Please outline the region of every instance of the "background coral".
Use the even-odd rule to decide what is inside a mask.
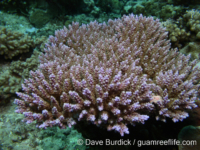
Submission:
[[[173,122],[181,121],[189,115],[185,110],[197,107],[196,102],[198,93],[200,74],[200,69],[195,66],[198,61],[189,62],[190,57],[178,53],[176,49],[170,49],[170,44],[167,38],[167,33],[158,20],[153,20],[153,17],[148,18],[141,16],[128,15],[116,20],[109,20],[108,25],[104,23],[100,24],[96,22],[92,22],[87,25],[83,25],[79,27],[79,23],[74,23],[67,28],[55,32],[55,37],[51,36],[45,50],[45,54],[40,57],[40,69],[30,73],[31,78],[27,79],[22,86],[24,93],[16,93],[21,99],[15,99],[15,102],[18,106],[17,113],[23,113],[26,117],[24,121],[30,123],[36,119],[38,123],[38,127],[43,128],[50,126],[57,125],[64,129],[66,125],[71,126],[75,124],[79,121],[84,120],[105,128],[119,132],[122,136],[129,133],[127,124],[143,123],[148,119],[150,114],[154,116],[159,120],[165,121],[167,117],[172,118]]]
[[[186,46],[181,49],[180,52],[186,55],[190,54],[193,60],[194,59],[198,59],[199,58],[200,50],[200,42],[189,42]]]
[[[77,143],[77,139],[84,139],[81,134],[77,132],[74,128],[59,129],[58,127],[51,128],[45,129],[47,130],[35,129],[35,127],[36,123],[28,124],[24,125],[22,121],[24,117],[22,116],[24,115],[16,114],[13,110],[15,109],[15,105],[11,103],[8,104],[3,106],[0,110],[0,135],[1,133],[0,140],[0,148],[4,150],[11,150],[9,149],[18,150],[40,150],[44,149],[53,150],[58,150],[62,149],[73,150],[76,148],[80,150],[85,150],[87,146],[81,145],[80,147]]]
[[[21,85],[23,82],[25,78],[29,77],[29,71],[32,70],[36,70],[38,66],[39,62],[38,60],[38,56],[40,53],[39,51],[35,50],[30,58],[27,58],[26,61],[22,61],[18,60],[19,61],[13,61],[10,65],[10,66],[4,69],[0,72],[0,96],[2,96],[2,102],[7,103],[9,102],[8,97],[10,98],[12,94],[14,94],[19,91],[21,90]]]
[[[140,14],[140,13],[147,16],[153,16],[160,19],[164,21],[167,19],[172,18],[170,19],[176,18],[182,14],[184,11],[185,13],[185,7],[182,6],[184,5],[174,5],[168,1],[162,0],[149,0],[147,1],[137,1],[133,6],[132,4],[133,8],[129,13],[133,12],[135,14]],[[127,4],[131,5],[131,1],[127,2]]]
[[[0,6],[1,10],[7,11],[11,13],[14,13],[12,12],[17,13],[15,12],[19,13],[23,13],[27,12],[27,9],[26,9],[30,3],[29,2],[31,1],[25,0],[1,0],[0,2]]]
[[[172,20],[170,19],[168,20],[164,22],[163,21],[163,26],[167,28],[165,29],[169,32],[168,35],[169,33],[169,38],[172,43],[172,46],[175,47],[182,48],[183,45],[181,44],[184,42],[188,42],[190,40],[191,36],[191,35],[190,31],[189,31],[183,27],[181,27]]]
[[[187,11],[183,16],[184,21],[187,22],[187,26],[189,26],[190,30],[191,31],[196,33],[196,38],[200,39],[200,12],[197,10],[189,10],[191,11]]]
[[[178,140],[181,142],[186,141],[191,141],[191,143],[187,145],[181,144],[179,146],[179,150],[192,150],[190,149],[198,150],[200,147],[198,143],[200,142],[200,128],[199,126],[195,127],[195,126],[190,125],[185,127],[180,131],[180,132],[178,136]]]
[[[181,17],[179,17],[176,21],[169,19],[165,22],[163,22],[163,24],[166,28],[166,29],[169,33],[169,37],[172,43],[173,48],[174,47],[178,47],[182,53],[187,54],[191,54],[193,60],[194,59],[198,59],[199,51],[200,36],[199,38],[200,32],[200,14],[198,10],[189,10]]]
[[[0,9],[6,12],[13,13],[17,13],[21,15],[26,16],[34,26],[40,28],[44,26],[48,22],[53,20],[60,21],[67,15],[79,15],[84,14],[88,16],[92,16],[93,20],[99,18],[103,19],[104,17],[100,14],[105,14],[106,17],[110,17],[113,15],[111,14],[120,15],[132,13],[137,14],[141,14],[148,16],[154,16],[163,20],[170,18],[174,18],[173,19],[177,18],[188,9],[197,9],[199,2],[195,1],[189,1],[159,0],[100,0],[47,0],[6,0],[2,0],[0,3]]]
[[[21,33],[19,32],[8,30],[7,31],[6,27],[1,27],[0,30],[0,53],[2,56],[3,54],[6,59],[11,59],[15,56],[29,51],[32,46],[33,48],[34,42],[31,37],[26,34]]]

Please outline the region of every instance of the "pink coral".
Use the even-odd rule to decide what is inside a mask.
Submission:
[[[25,121],[29,123],[36,120],[40,128],[57,125],[62,128],[70,127],[80,121],[87,121],[102,127],[119,132],[122,136],[129,133],[127,124],[143,123],[148,119],[151,112],[154,112],[156,118],[165,121],[166,117],[172,118],[174,122],[182,120],[189,115],[185,110],[195,108],[199,88],[200,70],[196,66],[196,61],[189,62],[190,57],[179,54],[176,49],[170,49],[170,43],[167,39],[167,33],[158,20],[155,20],[151,17],[135,16],[133,14],[114,20],[109,20],[108,24],[93,22],[79,26],[79,23],[74,23],[67,28],[62,29],[55,32],[55,37],[49,36],[49,42],[46,46],[45,53],[40,56],[40,66],[38,70],[34,72],[30,72],[31,78],[27,79],[22,86],[25,93],[16,93],[22,99],[16,99],[15,102],[18,106],[16,112],[25,114]],[[163,99],[153,103],[154,95],[158,95]]]

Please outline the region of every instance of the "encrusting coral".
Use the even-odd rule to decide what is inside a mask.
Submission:
[[[167,32],[162,26],[159,20],[155,20],[151,17],[135,16],[132,14],[115,20],[109,20],[108,24],[93,22],[79,26],[79,23],[72,23],[69,27],[55,32],[55,37],[50,36],[49,41],[46,45],[45,53],[40,56],[40,65],[38,70],[30,72],[31,77],[25,81],[22,87],[24,92],[16,92],[20,99],[15,99],[14,103],[18,105],[16,112],[25,114],[25,123],[30,123],[37,119],[38,128],[43,128],[56,125],[62,128],[69,127],[75,124],[79,121],[86,121],[108,129],[118,131],[122,136],[129,133],[128,124],[144,123],[148,118],[153,116],[159,120],[166,121],[166,117],[171,118],[174,122],[181,121],[188,116],[187,109],[192,109],[196,107],[195,100],[198,100],[200,75],[200,69],[196,66],[197,60],[190,62],[190,57],[179,53],[176,49],[170,49],[170,43],[167,39]]]

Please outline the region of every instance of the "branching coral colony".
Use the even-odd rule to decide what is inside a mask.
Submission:
[[[80,121],[87,121],[99,126],[107,128],[107,130],[114,130],[118,132],[123,136],[130,133],[127,127],[128,124],[143,123],[149,118],[150,113],[155,114],[155,117],[159,120],[165,121],[166,117],[172,118],[174,122],[181,121],[189,115],[185,110],[197,107],[194,100],[198,100],[199,91],[200,69],[195,67],[197,60],[190,62],[190,56],[185,56],[176,51],[178,49],[170,49],[170,42],[167,38],[167,32],[161,25],[160,20],[155,20],[151,17],[136,16],[132,14],[115,20],[109,20],[107,24],[94,21],[89,24],[79,26],[79,23],[74,23],[67,28],[62,29],[55,32],[55,37],[49,36],[49,42],[46,46],[45,53],[40,56],[40,65],[38,70],[34,72],[30,72],[31,77],[25,81],[22,86],[24,93],[17,92],[20,99],[15,99],[15,102],[18,106],[16,112],[25,114],[24,121],[28,123],[37,120],[38,128],[44,128],[56,125],[62,128],[70,127]]]

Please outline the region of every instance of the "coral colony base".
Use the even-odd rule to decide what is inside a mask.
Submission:
[[[165,121],[166,117],[171,118],[174,122],[181,121],[188,116],[187,109],[192,109],[196,107],[195,101],[198,100],[199,93],[200,69],[195,66],[198,60],[190,61],[190,56],[185,56],[176,51],[178,49],[170,49],[170,42],[167,38],[167,32],[161,25],[160,20],[155,20],[151,17],[136,16],[132,14],[115,20],[109,20],[108,23],[99,23],[95,21],[88,24],[79,26],[79,23],[75,23],[55,32],[55,37],[50,36],[49,41],[46,45],[45,53],[40,56],[40,65],[38,70],[30,72],[31,77],[25,81],[22,86],[24,93],[16,92],[20,99],[15,99],[14,103],[18,105],[16,112],[25,114],[25,123],[30,123],[36,119],[39,128],[44,128],[55,125],[61,128],[70,127],[80,121],[85,121],[90,122],[98,126],[119,132],[122,136],[129,133],[128,124],[144,123],[150,116],[160,120]]]

